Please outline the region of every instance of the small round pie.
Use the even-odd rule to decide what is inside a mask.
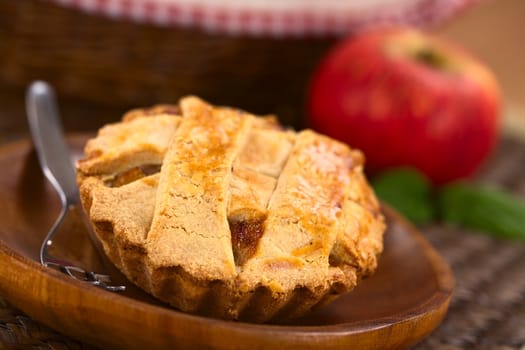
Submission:
[[[164,105],[128,112],[121,122],[104,126],[85,148],[86,158],[78,162],[78,178],[83,206],[108,257],[129,280],[154,296],[183,311],[221,318],[258,322],[277,322],[300,316],[312,308],[321,305],[354,288],[358,281],[374,271],[383,246],[382,241],[385,225],[378,202],[363,173],[364,155],[344,144],[309,130],[298,132],[283,129],[273,117],[258,117],[236,109],[213,106],[196,97],[190,96],[181,99],[178,106]]]

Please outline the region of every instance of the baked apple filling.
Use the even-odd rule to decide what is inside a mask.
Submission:
[[[109,187],[119,187],[130,183],[138,180],[144,177],[152,175],[160,172],[161,166],[160,164],[148,164],[146,165],[138,166],[125,171],[121,172],[117,174],[110,180],[106,181],[106,185]]]
[[[266,219],[266,215],[261,215],[248,217],[244,215],[236,215],[228,219],[231,232],[232,248],[235,264],[238,266],[242,266],[250,258],[255,254],[259,240],[263,234],[264,230],[264,222]]]

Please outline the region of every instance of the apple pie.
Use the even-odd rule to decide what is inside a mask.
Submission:
[[[179,105],[162,105],[128,112],[120,122],[104,126],[85,146],[85,157],[77,166],[82,203],[107,256],[130,281],[154,296],[183,311],[220,318],[257,322],[278,321],[294,318],[354,288],[358,281],[374,271],[383,246],[382,241],[385,225],[378,202],[363,173],[364,158],[361,152],[310,130],[297,132],[283,129],[274,117],[255,116],[237,109],[213,106],[195,96],[181,98]]]

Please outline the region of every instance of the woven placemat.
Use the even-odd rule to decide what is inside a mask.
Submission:
[[[46,327],[35,321],[20,311],[16,309],[0,297],[0,349],[41,350],[94,350],[94,348],[71,339]]]
[[[424,228],[423,232],[432,244],[450,264],[455,274],[457,282],[456,289],[447,315],[440,327],[414,348],[418,350],[427,349],[468,349],[525,350],[525,244],[497,239],[474,232],[438,225]],[[4,300],[0,299],[0,349],[64,349],[95,349],[58,333],[40,324],[14,308]],[[500,145],[493,158],[479,176],[479,181],[496,185],[507,189],[525,199],[525,143],[512,139],[505,139]]]
[[[423,229],[426,236],[432,244],[450,264],[456,276],[456,289],[447,316],[439,328],[432,334],[414,349],[496,349],[500,350],[515,349],[525,350],[525,244],[497,239],[477,233],[443,226],[434,226]],[[479,181],[504,188],[525,199],[525,146],[521,141],[507,139],[502,142],[492,159],[479,176]]]

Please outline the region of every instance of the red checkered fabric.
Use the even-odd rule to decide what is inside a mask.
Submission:
[[[215,33],[223,33],[235,35],[266,36],[315,36],[338,35],[363,29],[370,25],[403,24],[418,26],[427,26],[447,18],[478,0],[411,0],[397,1],[373,0],[348,1],[334,0],[289,0],[285,2],[274,0],[261,1],[237,0],[68,0],[48,0],[64,6],[75,8],[91,13],[117,18],[123,18],[138,22],[152,23],[157,25],[198,28]]]

